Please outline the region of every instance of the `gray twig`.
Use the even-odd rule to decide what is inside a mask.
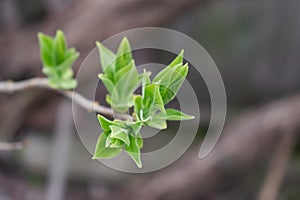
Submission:
[[[13,93],[27,89],[32,88],[41,88],[55,91],[68,98],[78,105],[84,108],[88,111],[90,112],[94,111],[102,114],[110,116],[114,116],[113,110],[107,107],[101,105],[100,106],[98,102],[92,101],[86,98],[80,94],[74,91],[70,91],[62,90],[55,89],[49,86],[48,81],[48,79],[44,78],[33,78],[27,80],[16,82],[10,81],[12,80],[4,81],[0,82],[0,93]],[[131,120],[132,120],[132,117],[126,114],[118,114],[120,113],[116,114],[115,115],[118,119]]]
[[[22,142],[10,142],[12,143],[4,142],[0,142],[0,150],[5,151],[20,150],[24,148],[27,144],[29,142],[25,141],[20,141]]]

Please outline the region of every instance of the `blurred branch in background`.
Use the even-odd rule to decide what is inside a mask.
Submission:
[[[269,169],[268,169],[266,178],[263,184],[260,192],[258,198],[258,200],[272,200],[277,199],[285,174],[290,158],[297,140],[296,139],[295,134],[292,132],[286,131],[282,133],[282,137],[278,143],[273,156],[270,163]]]
[[[67,181],[68,170],[68,166],[70,155],[72,136],[74,125],[73,126],[72,104],[65,99],[61,100],[57,113],[57,119],[56,123],[55,134],[52,149],[52,156],[49,170],[48,185],[46,193],[46,200],[62,200],[66,198],[64,198]]]
[[[11,143],[0,142],[0,151],[6,151],[19,150],[23,149],[27,146],[28,142],[26,141],[22,141],[20,142],[9,142]]]

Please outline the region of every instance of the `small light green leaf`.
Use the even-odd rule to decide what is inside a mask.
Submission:
[[[98,113],[97,117],[100,124],[104,132],[110,131],[111,130],[110,127],[111,125],[115,125],[115,122],[112,121],[107,119],[103,116],[99,114]]]
[[[181,51],[175,59],[171,62],[169,66],[173,67],[174,66],[179,65],[177,64],[182,64],[183,62],[184,52],[183,48]]]
[[[62,77],[62,79],[72,79],[72,78],[74,74],[73,75],[73,70],[71,69],[67,69],[63,72]]]
[[[97,40],[96,44],[98,48],[99,51],[101,64],[103,72],[110,78],[113,83],[113,78],[115,71],[115,69],[116,55],[111,51],[99,42]]]
[[[130,145],[126,145],[126,146],[125,150],[134,161],[139,168],[143,167],[142,166],[140,151],[140,146],[141,144],[138,138],[138,137],[130,135],[129,134],[130,141]]]
[[[52,43],[52,38],[48,36],[41,33],[38,33],[38,36],[40,48],[40,54],[43,64],[47,66],[53,66],[52,57],[52,49],[53,47]]]
[[[62,31],[58,30],[56,33],[56,34],[53,45],[54,48],[56,53],[52,55],[54,56],[53,58],[55,65],[58,65],[64,61],[66,52],[67,51],[65,37]]]
[[[144,93],[142,98],[141,96],[136,97],[135,102],[134,111],[138,119],[144,123],[145,124],[154,128],[160,129],[164,129],[167,127],[166,120],[161,118],[158,118],[159,116],[164,114],[165,112],[164,104],[159,91],[160,86],[159,84],[155,84],[151,83],[153,84],[143,84],[143,89]]]
[[[58,70],[63,71],[70,69],[71,69],[72,66],[76,60],[79,56],[80,54],[75,51],[75,49],[74,49],[71,51],[75,53],[71,53],[67,52],[64,61],[57,65],[56,66],[55,68]]]
[[[150,77],[151,73],[152,72],[147,72],[145,68],[143,72],[142,85],[142,95],[143,97],[145,93],[145,89],[147,85],[151,83]]]
[[[138,119],[138,120],[142,120],[140,118],[140,111],[144,110],[143,109],[142,104],[142,96],[138,95],[137,95],[134,100],[134,112],[136,116]]]
[[[111,98],[107,99],[113,109],[114,110],[121,113],[127,112],[129,108],[133,106],[134,102],[134,92],[139,86],[142,80],[142,76],[138,74],[134,61],[132,58],[131,48],[128,39],[124,38],[120,44],[116,55],[108,49],[98,42],[96,43],[100,53],[101,64],[103,69],[103,74],[99,77],[103,82],[109,93],[110,97]]]
[[[79,56],[79,53],[73,48],[67,49],[66,39],[62,31],[58,30],[55,37],[53,38],[49,36],[42,33],[38,33],[39,44],[40,48],[40,54],[43,66],[42,72],[47,75],[49,79],[49,83],[50,87],[58,89],[74,89],[77,85],[77,81],[72,78],[73,74],[72,67],[74,63]]]
[[[172,80],[170,84],[168,86],[168,90],[164,90],[167,92],[163,92],[164,88],[162,86],[160,89],[164,103],[165,104],[166,104],[175,98],[176,95],[185,80],[188,73],[188,64],[185,64],[185,65],[177,69],[177,72],[173,74]]]
[[[122,149],[123,148],[106,148],[105,145],[107,138],[107,137],[103,132],[98,139],[96,146],[95,152],[93,158],[93,159],[106,158],[110,158],[118,156],[121,153]]]
[[[111,133],[109,137],[111,138],[120,140],[126,144],[129,145],[130,141],[129,140],[128,132],[127,130],[114,125],[110,125]]]
[[[139,132],[142,126],[142,122],[138,121],[136,122],[127,122],[126,125],[129,130],[130,130],[130,134],[135,135],[137,135]]]
[[[134,92],[140,84],[141,82],[142,76],[138,74],[138,73],[135,67],[134,67],[120,78],[116,84],[111,95],[111,100],[113,109],[119,112],[125,112],[129,109],[128,108],[132,106],[132,97]]]
[[[111,105],[111,96],[110,95],[106,95],[106,98],[105,99],[108,104]]]
[[[139,148],[142,148],[143,146],[143,139],[140,133],[138,133],[137,136],[137,143]]]
[[[115,80],[115,83],[121,79],[126,74],[131,70],[135,69],[135,64],[134,60],[131,60],[129,63],[122,68],[117,71],[114,76]]]
[[[151,118],[153,119],[148,123],[149,126],[157,129],[162,130],[167,128],[167,124],[165,119],[162,119],[158,117],[155,116]]]
[[[174,99],[178,91],[186,78],[188,71],[188,66],[187,64],[183,65],[183,57],[184,51],[182,50],[180,54],[164,69],[154,77],[153,82],[156,83],[160,83],[160,91],[162,99],[163,99],[164,105]]]
[[[166,109],[166,119],[169,120],[177,121],[186,120],[194,119],[196,117],[192,116],[185,114],[178,110],[174,109]]]
[[[117,52],[116,67],[116,71],[117,71],[128,65],[132,60],[132,56],[130,44],[127,38],[125,37],[124,37],[121,42]]]
[[[60,80],[59,84],[55,83],[55,86],[52,87],[54,87],[58,86],[58,90],[60,88],[68,89],[69,87],[69,89],[74,88],[77,86],[77,80],[71,79],[63,79],[61,80]]]
[[[105,86],[107,90],[110,94],[112,93],[114,88],[114,83],[105,75],[107,74],[99,74],[98,76],[101,81],[102,81]]]
[[[125,143],[120,140],[116,139],[114,139],[114,141],[108,146],[111,148],[123,148],[124,144]]]
[[[170,70],[171,69],[179,65],[182,65],[183,61],[184,50],[182,50],[178,56],[163,70],[154,77],[153,82],[158,82],[162,80],[164,76],[165,77],[168,77]]]
[[[145,112],[144,114],[151,114],[157,112],[157,110],[160,110],[161,112],[165,112],[163,101],[160,94],[159,89],[160,85],[158,84],[150,84],[145,87],[145,95],[143,98],[143,102],[144,108],[148,108],[149,109],[149,113]]]

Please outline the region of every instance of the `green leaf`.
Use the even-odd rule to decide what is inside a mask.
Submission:
[[[66,53],[66,58],[65,56],[64,61],[57,65],[56,66],[55,68],[60,71],[64,71],[70,69],[71,69],[72,66],[76,60],[79,56],[79,52],[78,54],[75,49],[71,48],[71,51]]]
[[[52,57],[52,47],[53,39],[50,37],[41,33],[38,33],[38,37],[40,48],[40,54],[43,64],[49,66],[53,66]]]
[[[127,130],[114,125],[110,125],[111,133],[109,137],[111,138],[120,140],[126,144],[129,145],[130,141],[129,140],[128,132]]]
[[[158,84],[143,84],[143,90],[144,92],[143,97],[139,96],[135,98],[134,112],[138,119],[139,120],[143,122],[145,124],[154,128],[160,129],[164,129],[167,127],[166,120],[158,117],[165,114],[165,110],[162,98],[161,97],[159,90],[160,85]]]
[[[104,132],[107,132],[111,130],[110,127],[111,125],[115,125],[115,122],[112,121],[107,119],[103,116],[99,114],[98,113],[97,117],[100,124]]]
[[[157,129],[162,130],[167,128],[167,125],[166,120],[159,117],[161,115],[156,116],[152,117],[152,120],[146,125],[150,125],[149,126]],[[164,114],[162,113],[161,113],[159,114]]]
[[[123,148],[124,144],[125,143],[120,140],[116,139],[114,139],[112,138],[113,141],[109,144],[109,147],[112,148]]]
[[[129,71],[122,76],[115,85],[115,86],[111,95],[111,100],[113,109],[120,112],[125,112],[129,109],[128,108],[132,106],[132,97],[134,92],[140,84],[142,79],[142,76],[138,74],[138,73],[135,67]]]
[[[53,57],[55,65],[57,65],[61,63],[65,60],[65,55],[67,50],[66,45],[65,37],[62,31],[58,30],[55,37],[53,45],[54,48],[56,53],[53,54],[54,58]]]
[[[106,95],[106,99],[105,97],[106,102],[110,105],[112,104],[111,101],[111,96],[110,95]]]
[[[126,145],[126,146],[125,150],[134,161],[139,168],[143,167],[142,166],[140,151],[140,145],[141,145],[140,141],[137,136],[135,136],[129,135],[130,141],[130,145]]]
[[[116,55],[111,51],[99,42],[97,40],[96,44],[98,48],[100,56],[100,58],[102,69],[105,74],[107,74],[108,78],[111,79],[112,82],[114,82],[113,78],[115,71],[115,69]]]
[[[151,83],[150,77],[151,73],[152,72],[148,72],[144,69],[142,81],[142,94],[144,97],[145,91],[145,89],[147,85]]]
[[[146,110],[144,110],[144,114],[151,116],[151,114],[156,113],[158,110],[162,112],[165,112],[163,101],[160,94],[159,89],[160,85],[158,84],[150,84],[145,87],[145,95],[144,95],[142,103],[143,103],[144,109],[148,109]]]
[[[139,132],[142,126],[142,122],[138,121],[136,122],[127,122],[126,124],[126,128],[130,130],[129,133],[132,135],[137,135]]]
[[[164,105],[174,99],[178,91],[186,78],[188,71],[188,66],[187,64],[183,65],[183,55],[184,51],[182,50],[180,54],[164,69],[154,77],[153,81],[154,83],[158,83],[162,86],[160,86],[160,91],[164,104]]]
[[[67,49],[66,39],[62,31],[58,30],[55,37],[53,38],[49,36],[42,33],[38,33],[38,37],[40,49],[40,54],[43,65],[42,72],[47,75],[49,79],[49,83],[50,87],[58,89],[74,89],[77,85],[77,81],[71,77],[73,77],[73,72],[72,67],[74,63],[79,56],[79,53],[73,48]]]
[[[115,80],[115,83],[121,79],[122,77],[123,79],[123,76],[132,70],[136,69],[135,68],[135,64],[134,60],[132,60],[126,65],[124,65],[124,67],[120,69],[116,72],[114,76]]]
[[[77,86],[77,80],[71,79],[62,79],[63,80],[60,80],[59,84],[56,83],[56,85],[59,85],[59,88],[57,89],[61,88],[65,88],[63,89],[71,88],[69,89],[74,88]],[[55,85],[54,87],[56,87]]]
[[[179,65],[177,64],[182,64],[183,62],[184,52],[183,48],[181,51],[175,59],[171,62],[169,66],[173,67],[174,66]]]
[[[107,137],[103,132],[98,139],[96,146],[95,152],[93,158],[93,159],[106,158],[110,158],[118,156],[121,153],[122,149],[123,148],[106,148],[105,145],[107,138]]]
[[[186,120],[194,119],[196,117],[192,116],[185,114],[178,110],[174,109],[166,109],[166,119],[169,120],[177,121]]]
[[[143,146],[143,139],[140,133],[139,133],[136,135],[137,139],[137,143],[139,148],[142,148]]]
[[[116,71],[117,71],[128,65],[132,60],[132,56],[130,44],[127,38],[125,37],[124,37],[121,42],[117,52],[116,67]]]
[[[183,62],[184,50],[181,50],[180,54],[163,70],[154,77],[153,82],[158,82],[162,80],[164,76],[165,77],[168,76],[169,70],[179,65],[182,65]]]
[[[96,43],[100,53],[101,64],[103,69],[103,74],[99,77],[103,82],[109,93],[110,97],[108,100],[112,108],[116,111],[122,113],[127,112],[129,108],[133,106],[134,95],[134,91],[138,88],[141,82],[142,76],[138,74],[134,61],[132,58],[131,48],[128,39],[124,38],[120,44],[116,55],[111,51],[98,42]]]
[[[176,67],[169,72],[170,79],[168,78],[166,78],[170,80],[163,79],[161,83],[160,90],[161,95],[164,102],[164,104],[166,104],[175,98],[175,97],[177,93],[181,87],[186,78],[188,71],[188,66],[186,63],[184,66],[180,66],[176,68]]]
[[[107,74],[99,74],[98,76],[101,81],[102,81],[105,86],[107,90],[110,94],[112,93],[114,88],[114,83],[105,75]]]

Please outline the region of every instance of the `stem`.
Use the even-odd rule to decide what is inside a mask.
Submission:
[[[125,114],[114,114],[113,110],[107,107],[101,105],[100,106],[98,102],[92,101],[86,98],[80,94],[74,91],[59,90],[54,88],[50,87],[48,83],[48,79],[44,78],[31,78],[33,79],[23,80],[25,81],[14,82],[10,80],[6,81],[1,81],[0,84],[0,93],[13,93],[27,89],[32,88],[41,88],[58,92],[59,93],[65,97],[72,100],[73,102],[89,111],[90,112],[94,111],[102,114],[111,116],[112,117],[114,116],[120,119],[127,120],[132,120],[132,116]]]

